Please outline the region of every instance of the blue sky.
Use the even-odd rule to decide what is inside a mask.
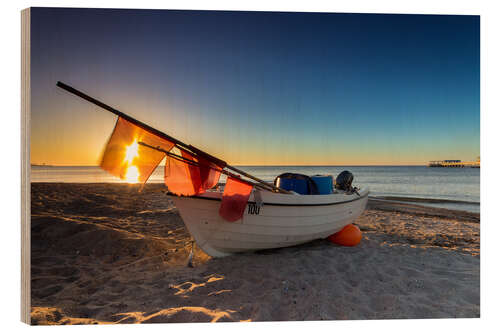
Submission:
[[[315,165],[425,164],[428,160],[443,159],[474,160],[479,154],[480,107],[479,16],[406,15],[137,10],[67,9],[35,8],[32,13],[32,162],[67,165],[95,165],[114,124],[115,117],[55,87],[59,79],[181,140],[202,148],[232,164]]]

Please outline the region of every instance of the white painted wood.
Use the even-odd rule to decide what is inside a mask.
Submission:
[[[293,195],[268,192],[261,192],[263,205],[257,213],[252,214],[248,206],[254,204],[253,192],[250,197],[243,218],[235,222],[227,222],[219,216],[219,209],[223,192],[208,192],[195,197],[171,197],[177,207],[186,226],[199,247],[210,256],[220,257],[239,252],[290,246],[307,242],[316,239],[326,238],[354,221],[365,209],[369,191],[365,189],[356,194],[335,193],[328,195]]]

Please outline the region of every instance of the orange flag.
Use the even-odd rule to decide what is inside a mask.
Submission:
[[[160,147],[168,152],[174,145],[174,143],[161,138],[144,130],[119,116],[113,132],[107,144],[100,164],[101,168],[120,178],[132,183],[145,183],[165,155],[164,153],[138,144],[138,142],[143,142],[154,147]]]
[[[182,150],[181,152],[182,157],[187,160],[192,161],[195,165],[181,161],[172,157],[167,157],[167,161],[165,165],[165,183],[169,191],[175,194],[189,196],[196,195],[202,193],[216,185],[220,177],[220,172],[221,168],[212,163],[211,163],[200,157],[196,158],[190,154]]]
[[[217,165],[206,160],[202,158],[199,158],[200,177],[201,181],[201,185],[204,190],[210,189],[211,188],[218,184],[220,177],[222,168]]]
[[[225,187],[219,212],[220,216],[226,220],[230,222],[234,222],[242,218],[249,197],[252,190],[253,186],[246,183],[236,178],[228,177]]]
[[[198,167],[168,156],[165,164],[164,181],[169,191],[175,194],[180,195],[191,196],[200,193],[201,185],[200,173]],[[182,157],[189,160],[193,161],[193,164],[197,162],[195,158],[189,154],[181,150]]]

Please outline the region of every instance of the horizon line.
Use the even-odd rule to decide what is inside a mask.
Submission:
[[[425,166],[428,164],[340,164],[332,165],[320,164],[316,165],[310,164],[305,165],[293,164],[274,165],[252,164],[233,164],[233,166],[240,167],[343,167],[350,166],[354,167],[363,166]],[[90,165],[68,164],[47,164],[33,163],[29,166],[46,167],[101,167],[98,165]]]

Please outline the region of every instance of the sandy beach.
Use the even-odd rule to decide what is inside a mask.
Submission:
[[[83,324],[251,321],[334,320],[413,318],[476,318],[480,316],[480,214],[426,207],[383,199],[370,199],[367,209],[355,222],[363,232],[363,239],[357,247],[341,247],[322,239],[294,247],[240,254],[222,258],[211,258],[195,247],[194,268],[186,266],[192,241],[175,207],[165,194],[165,187],[161,184],[148,184],[140,194],[138,185],[116,184],[91,184],[33,183],[32,188],[31,219],[32,257],[31,262],[32,324]]]

